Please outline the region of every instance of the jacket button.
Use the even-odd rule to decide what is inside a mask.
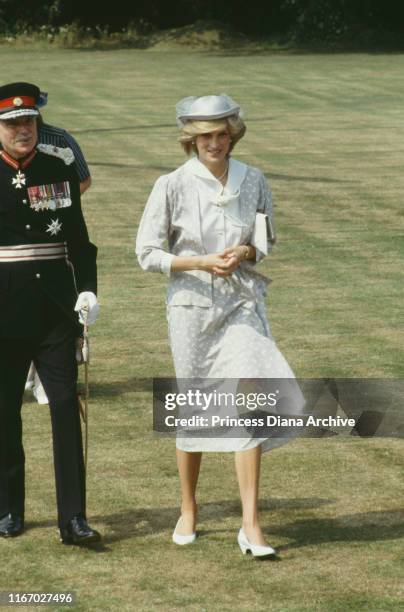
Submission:
[[[23,204],[26,204],[27,202],[26,198],[25,200],[24,198],[22,201]]]
[[[31,225],[27,224],[25,227],[26,230],[30,230],[31,229]]]
[[[40,273],[36,273],[36,275],[35,275],[37,279],[41,278],[41,274]]]

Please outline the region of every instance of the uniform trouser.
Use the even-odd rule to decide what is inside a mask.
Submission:
[[[63,312],[54,304],[44,297],[40,321],[35,322],[38,332],[35,338],[0,338],[0,517],[12,512],[24,516],[25,484],[24,464],[25,459],[22,441],[22,430],[21,407],[26,378],[31,361],[34,362],[49,400],[52,429],[57,506],[59,527],[63,527],[76,514],[85,514],[85,481],[81,430],[76,387],[77,379],[77,366],[75,352],[75,340],[77,333],[74,326]]]

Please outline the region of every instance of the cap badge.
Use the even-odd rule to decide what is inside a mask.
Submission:
[[[22,105],[23,104],[23,100],[19,97],[15,97],[13,100],[13,104],[14,106],[18,106],[18,107]]]

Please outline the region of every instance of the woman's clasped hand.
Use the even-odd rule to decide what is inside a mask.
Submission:
[[[224,249],[221,253],[210,254],[200,257],[199,269],[209,272],[214,275],[222,277],[230,276],[236,271],[240,264],[245,258],[246,247],[235,246]]]

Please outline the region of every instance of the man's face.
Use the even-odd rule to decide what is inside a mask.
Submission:
[[[15,159],[20,159],[25,157],[32,151],[36,144],[37,140],[37,120],[36,116],[23,116],[12,119],[4,120],[0,120],[0,141],[4,150]]]

